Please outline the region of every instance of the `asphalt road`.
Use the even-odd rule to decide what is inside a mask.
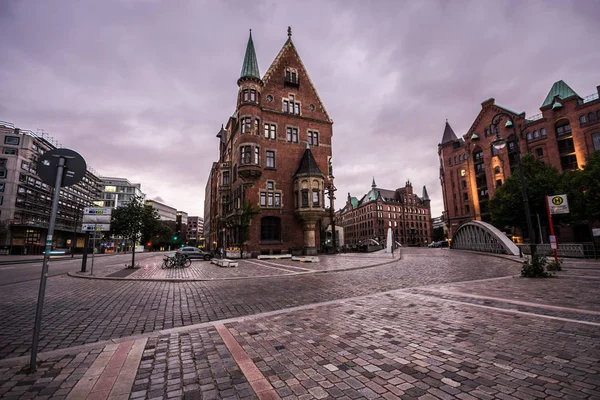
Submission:
[[[42,261],[31,263],[18,263],[7,265],[0,265],[0,287],[17,283],[39,280],[41,276]],[[76,258],[51,259],[48,270],[48,277],[60,275],[79,270],[83,259],[75,257]],[[106,266],[118,264],[122,263],[123,265],[131,263],[131,252],[126,254],[112,255],[107,256],[103,255],[94,257],[94,270],[98,271]],[[136,253],[135,258],[137,262],[158,255],[154,252],[152,253]],[[87,262],[87,270],[90,270],[92,263],[92,258],[89,254]]]

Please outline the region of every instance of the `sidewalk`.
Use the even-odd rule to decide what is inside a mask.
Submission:
[[[373,253],[352,253],[332,255],[320,255],[317,262],[300,262],[287,259],[272,259],[268,260],[248,259],[242,259],[236,260],[239,266],[230,268],[220,267],[211,262],[200,260],[192,260],[191,267],[165,269],[161,268],[164,256],[169,254],[159,254],[155,257],[151,257],[142,261],[137,269],[125,269],[122,263],[111,267],[104,267],[92,277],[90,271],[84,273],[78,272],[69,273],[69,276],[81,278],[98,279],[145,281],[169,281],[173,282],[190,281],[207,281],[296,275],[322,273],[373,267],[394,262],[401,258],[401,252],[397,251],[393,254],[381,251]]]
[[[109,343],[98,343],[82,349],[67,349],[40,355],[43,360],[37,373],[29,376],[24,362],[12,366],[0,361],[0,397],[8,399],[44,398],[61,399],[322,399],[326,398],[397,399],[467,399],[600,398],[600,351],[598,347],[598,331],[600,327],[600,299],[597,289],[600,278],[598,265],[567,264],[555,279],[528,279],[508,277],[400,289],[378,294],[308,305],[250,316],[161,331],[138,337],[122,338]]]
[[[0,265],[14,264],[25,263],[42,262],[44,257],[43,255],[0,255]],[[73,259],[82,259],[82,254],[74,254],[73,257],[69,254],[63,255],[52,255],[50,260]],[[94,254],[95,257],[108,256],[120,254],[132,254],[130,253],[105,253],[103,254]],[[88,253],[88,258],[92,257],[92,253]]]

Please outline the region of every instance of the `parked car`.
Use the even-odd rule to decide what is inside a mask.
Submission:
[[[212,258],[212,254],[204,251],[200,249],[193,247],[182,247],[176,251],[176,255],[185,257],[191,259],[202,259],[207,261]]]

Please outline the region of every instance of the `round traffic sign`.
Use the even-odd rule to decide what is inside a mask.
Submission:
[[[56,175],[60,157],[65,159],[61,188],[73,185],[79,182],[84,177],[87,168],[86,163],[82,156],[73,150],[62,148],[51,150],[43,154],[37,161],[37,173],[43,182],[51,186],[56,185]]]
[[[551,199],[551,200],[554,205],[561,205],[563,202],[563,198],[560,196],[556,196]]]

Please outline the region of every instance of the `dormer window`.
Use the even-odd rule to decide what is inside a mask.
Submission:
[[[299,84],[299,79],[297,69],[287,67],[285,71],[285,78],[284,83],[293,86],[298,86]]]

